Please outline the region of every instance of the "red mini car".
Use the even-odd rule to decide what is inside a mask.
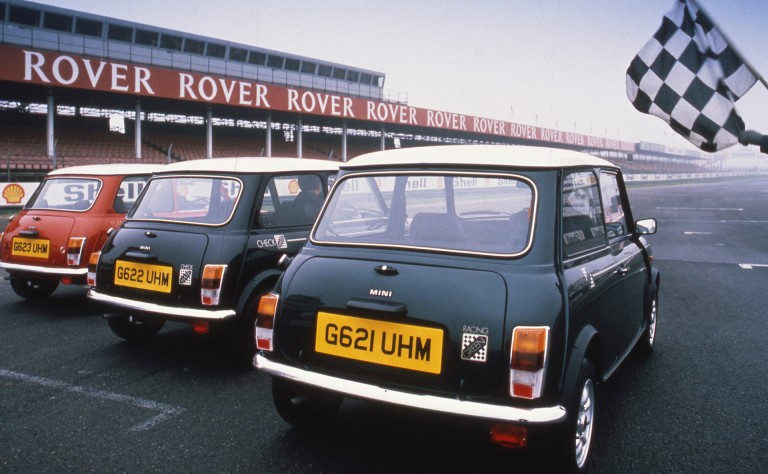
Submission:
[[[14,217],[0,236],[0,267],[8,272],[12,289],[21,297],[32,300],[47,297],[62,283],[85,285],[89,255],[101,248],[109,232],[122,224],[125,216],[154,170],[160,169],[160,165],[136,164],[104,164],[63,168],[50,172],[40,184],[24,208]]]

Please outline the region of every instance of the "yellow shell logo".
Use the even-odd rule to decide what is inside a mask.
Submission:
[[[288,189],[291,194],[295,194],[299,192],[298,180],[294,179],[289,182]]]
[[[7,204],[19,204],[25,195],[24,189],[19,185],[14,183],[6,186],[2,193],[3,198],[5,198]]]

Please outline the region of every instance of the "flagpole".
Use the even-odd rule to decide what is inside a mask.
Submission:
[[[734,51],[741,59],[747,68],[766,89],[768,89],[768,82],[745,57],[723,30],[715,21],[712,16],[707,13],[698,2],[697,0],[685,0],[685,2],[695,5],[697,9],[705,13],[705,14],[713,25],[719,32],[724,40]]]

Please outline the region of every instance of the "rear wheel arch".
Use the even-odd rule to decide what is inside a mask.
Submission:
[[[573,392],[577,383],[582,361],[585,359],[591,361],[597,373],[602,375],[601,358],[602,350],[600,336],[596,329],[591,326],[586,326],[580,333],[571,347],[567,361],[561,388],[561,403],[564,404],[568,398]],[[599,374],[597,379],[602,380]]]
[[[252,367],[252,360],[257,350],[255,340],[255,330],[256,310],[258,307],[258,299],[264,294],[270,291],[278,281],[280,273],[279,271],[272,272],[268,271],[260,274],[250,282],[246,286],[239,298],[237,306],[237,319],[233,322],[232,329],[234,332],[235,341],[239,360],[247,367]]]
[[[261,294],[275,286],[282,272],[276,269],[267,270],[258,274],[246,284],[238,297],[236,307],[236,311],[238,315],[242,315],[254,297]]]

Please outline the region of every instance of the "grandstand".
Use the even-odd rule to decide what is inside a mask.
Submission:
[[[81,164],[135,162],[160,163],[183,160],[229,156],[276,156],[309,157],[344,161],[363,153],[391,147],[463,143],[486,143],[544,145],[580,150],[611,160],[632,173],[700,172],[709,161],[699,154],[671,154],[652,146],[410,106],[406,95],[385,90],[385,73],[263,48],[21,0],[0,0],[0,101],[0,170],[7,181],[38,180],[51,169]]]

